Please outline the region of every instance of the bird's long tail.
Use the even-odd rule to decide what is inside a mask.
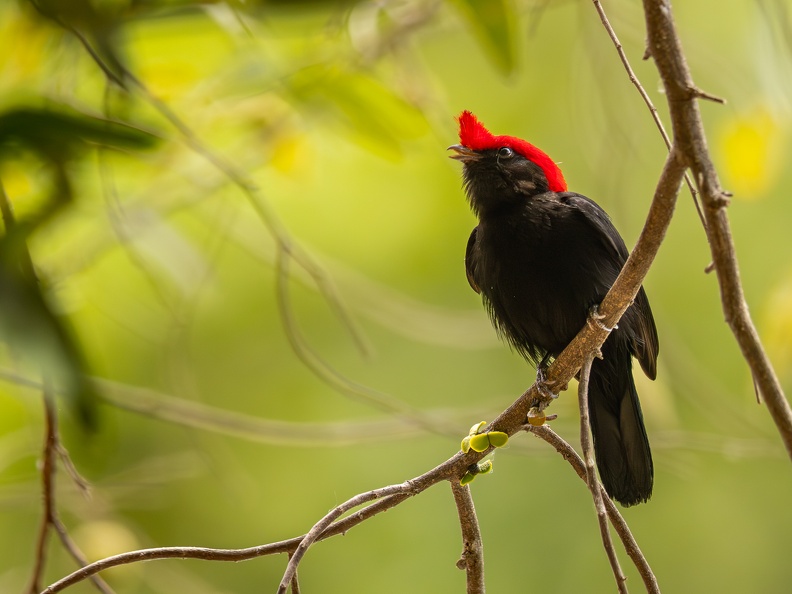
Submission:
[[[650,447],[644,424],[640,405],[632,374],[632,356],[625,348],[605,349],[605,360],[595,360],[592,367],[589,385],[589,408],[596,460],[601,480],[608,494],[623,505],[628,506],[647,501],[651,497],[653,485],[653,465]]]

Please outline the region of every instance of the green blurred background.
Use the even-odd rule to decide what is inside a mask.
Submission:
[[[605,206],[630,246],[640,231],[666,149],[589,1],[571,1],[206,2],[149,0],[41,1],[0,3],[0,178],[30,247],[46,302],[21,316],[43,317],[80,351],[48,349],[46,331],[20,350],[21,333],[7,330],[0,358],[0,592],[22,592],[30,576],[41,509],[38,464],[44,432],[41,392],[25,383],[40,381],[42,360],[61,378],[82,370],[107,381],[99,384],[96,431],[83,428],[68,391],[58,400],[64,445],[92,489],[87,499],[60,467],[56,494],[64,523],[91,560],[134,548],[173,545],[245,547],[301,535],[329,509],[357,493],[417,476],[452,455],[471,423],[496,416],[533,381],[534,371],[498,341],[463,271],[464,246],[474,221],[462,194],[459,164],[447,159],[445,148],[456,141],[454,115],[469,108],[494,132],[527,137],[561,163],[570,186]],[[785,592],[790,585],[792,469],[765,408],[757,404],[749,374],[723,318],[704,232],[689,194],[683,192],[668,237],[646,282],[661,339],[658,379],[652,383],[635,371],[657,467],[652,502],[623,512],[665,592]],[[792,171],[789,167],[792,118],[792,15],[785,0],[747,0],[721,5],[695,0],[674,6],[690,67],[699,86],[729,103],[701,103],[712,154],[733,201],[729,210],[750,309],[787,391],[792,387]],[[587,490],[568,465],[544,443],[523,434],[495,455],[495,472],[471,485],[484,538],[487,586],[491,592],[609,592],[615,590]],[[450,489],[443,483],[347,533],[311,548],[299,571],[304,592],[462,592],[465,574],[454,567],[462,544]],[[124,567],[105,576],[118,593],[274,591],[287,561],[281,556],[237,564],[162,560]],[[652,61],[643,61],[645,31],[638,3],[616,0],[605,6],[635,70],[665,119],[664,97]],[[324,271],[313,276],[294,259],[289,264],[287,324],[278,305],[275,233],[295,244],[297,257]],[[568,391],[553,406],[555,430],[576,444],[577,399]],[[75,568],[53,537],[46,573],[47,584]],[[111,84],[73,32],[78,32],[126,89]],[[107,117],[134,126],[126,143],[95,117]],[[338,293],[359,340],[328,297]],[[70,182],[71,197],[52,191],[60,173]],[[244,188],[211,162],[232,163]],[[622,554],[632,590],[641,591],[640,579]],[[83,583],[72,592],[95,591]]]

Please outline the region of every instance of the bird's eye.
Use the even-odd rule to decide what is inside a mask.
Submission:
[[[511,148],[507,147],[500,147],[497,152],[498,158],[504,159],[508,159],[514,156],[514,152]]]

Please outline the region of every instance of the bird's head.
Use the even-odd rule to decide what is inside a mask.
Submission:
[[[547,154],[525,140],[505,135],[496,136],[490,133],[470,111],[463,111],[458,118],[460,144],[448,147],[456,153],[449,156],[464,163],[465,190],[476,214],[486,211],[495,210],[510,203],[521,201],[528,197],[548,192],[561,192],[566,190],[567,186],[560,168]]]

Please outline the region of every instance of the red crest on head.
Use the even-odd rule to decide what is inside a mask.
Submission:
[[[551,191],[559,192],[566,191],[567,185],[560,169],[548,155],[533,145],[524,140],[515,137],[502,135],[498,136],[492,135],[471,112],[466,110],[462,112],[458,118],[459,126],[459,136],[461,144],[470,149],[477,151],[490,150],[502,147],[508,147],[539,166],[543,171],[548,182],[548,186]]]

